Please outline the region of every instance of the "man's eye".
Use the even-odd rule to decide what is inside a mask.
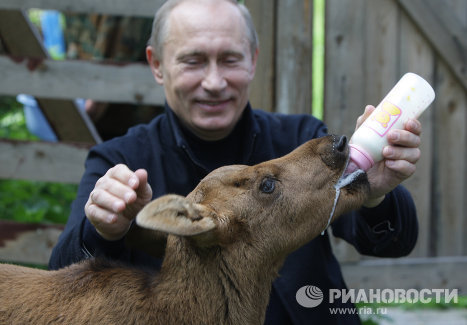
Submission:
[[[204,61],[203,58],[195,56],[187,56],[180,60],[180,62],[186,65],[190,66],[194,66],[198,65],[203,64]]]
[[[236,66],[240,64],[241,64],[244,59],[244,57],[240,55],[229,55],[223,58],[223,63],[228,66]]]
[[[275,183],[276,183],[275,179],[268,177],[263,180],[260,186],[260,191],[264,193],[269,194],[273,193],[275,189]]]
[[[197,65],[201,63],[201,61],[197,59],[188,59],[190,60],[186,60],[185,63],[185,64],[190,65]]]
[[[224,59],[224,63],[229,64],[234,64],[238,62],[239,61],[238,58],[234,57],[229,57]]]

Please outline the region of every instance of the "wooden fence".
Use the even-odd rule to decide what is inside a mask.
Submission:
[[[420,119],[423,125],[422,144],[422,156],[415,175],[405,183],[414,196],[419,213],[420,233],[416,248],[410,257],[417,258],[456,256],[456,265],[466,272],[467,239],[465,235],[467,228],[467,131],[467,2],[463,0],[326,0],[325,92],[325,120],[331,132],[351,135],[357,119],[366,104],[377,104],[404,73],[410,71],[420,74],[432,84],[436,93],[436,100]],[[245,1],[253,15],[260,39],[260,57],[251,95],[252,106],[267,110],[288,113],[311,113],[313,9],[313,0],[295,0]],[[111,65],[82,61],[66,61],[58,62],[47,59],[41,69],[32,72],[26,69],[26,63],[16,64],[5,54],[0,59],[0,94],[13,95],[24,92],[40,97],[70,100],[79,97],[108,101],[163,104],[163,90],[156,85],[149,70],[140,64]],[[2,140],[0,144],[0,177],[77,182],[82,172],[86,149],[63,143],[56,144],[15,142]],[[12,15],[20,9],[35,8],[114,15],[151,16],[163,1],[139,0],[137,6],[124,0],[101,1],[87,0],[74,1],[54,0],[2,0],[0,7],[2,14]],[[334,247],[339,258],[349,270],[364,258],[342,241],[334,240]],[[62,150],[70,150],[77,158],[70,159]],[[414,273],[416,278],[427,264],[415,263],[422,266]],[[65,166],[61,174],[55,166]],[[395,261],[389,271],[400,265]]]
[[[327,0],[326,65],[326,104],[325,119],[330,129],[350,134],[354,126],[352,122],[366,102],[376,104],[407,70],[424,76],[433,86],[437,96],[435,102],[421,118],[423,126],[422,143],[422,156],[415,175],[406,184],[415,197],[420,219],[420,236],[413,256],[432,256],[467,255],[467,215],[466,211],[467,175],[464,161],[467,156],[467,135],[465,131],[467,119],[467,2],[454,0],[445,1],[427,0],[423,1],[403,0],[372,1],[358,0],[347,1]]]

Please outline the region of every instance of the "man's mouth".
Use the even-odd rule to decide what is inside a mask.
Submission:
[[[222,100],[197,100],[196,102],[201,105],[213,106],[217,106],[222,105],[230,101],[230,99],[224,99]]]
[[[231,99],[224,99],[222,100],[196,100],[196,104],[202,109],[211,112],[223,111],[226,107],[231,101]]]

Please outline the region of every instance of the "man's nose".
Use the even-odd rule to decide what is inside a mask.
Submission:
[[[213,92],[219,92],[223,90],[227,85],[227,82],[221,70],[218,66],[217,63],[213,63],[208,66],[204,77],[202,82],[202,86],[206,91]]]

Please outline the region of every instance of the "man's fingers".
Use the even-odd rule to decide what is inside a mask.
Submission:
[[[139,197],[143,199],[151,199],[152,197],[152,190],[148,182],[148,175],[146,170],[142,169],[135,170],[135,174],[139,181],[138,188],[135,189],[138,196]]]
[[[118,213],[124,210],[126,206],[124,199],[114,195],[106,190],[98,189],[94,189],[90,195],[90,203],[98,206],[103,209],[116,213]]]
[[[416,135],[420,136],[422,132],[422,124],[416,119],[410,119],[406,122],[405,127],[405,129],[410,132]]]
[[[108,210],[102,208],[95,204],[89,203],[91,204],[89,204],[85,206],[85,211],[86,215],[89,220],[96,228],[103,224],[111,224],[116,222],[117,220],[117,215]]]
[[[416,165],[406,160],[386,160],[385,163],[386,167],[390,169],[394,172],[398,174],[399,179],[402,181],[408,178],[415,173],[416,169]]]
[[[90,198],[85,207],[85,212],[87,217],[90,222],[95,228],[98,233],[105,239],[110,240],[117,240],[123,237],[126,234],[132,222],[119,214],[112,213],[107,210],[100,207],[96,205],[91,203]]]
[[[417,163],[420,158],[421,154],[421,152],[419,148],[396,147],[394,146],[386,146],[383,150],[383,155],[385,159],[392,160],[403,160],[408,161],[408,162],[413,164]]]
[[[102,237],[108,240],[116,240],[122,238],[128,230],[132,220],[136,214],[152,197],[152,191],[147,181],[148,177],[147,172],[142,169],[132,172],[126,165],[120,164],[108,170],[106,174],[97,181],[95,187],[91,193],[85,206],[85,213],[87,217]]]
[[[365,108],[364,113],[360,116],[357,118],[356,129],[358,129],[363,123],[371,114],[375,109],[375,107],[371,105],[367,105]]]
[[[105,176],[112,178],[120,182],[129,186],[133,189],[136,189],[139,185],[139,179],[135,173],[129,169],[126,165],[120,164],[108,170]]]
[[[134,202],[136,199],[136,192],[129,186],[122,183],[121,182],[111,178],[106,178],[101,181],[96,186],[92,193],[91,197],[94,203],[101,205],[106,204],[98,199],[101,197],[97,197],[94,192],[99,191],[104,191],[123,201],[128,204]]]
[[[388,134],[388,142],[392,144],[393,145],[411,148],[417,148],[420,146],[421,140],[420,136],[406,130],[391,130]]]
[[[104,176],[97,181],[94,190],[91,192],[89,197],[90,203],[98,205],[101,208],[115,213],[119,213],[125,210],[126,206],[135,202],[138,197],[144,200],[150,200],[152,196],[152,191],[147,181],[147,172],[141,169],[133,172],[124,165],[118,165],[109,170]]]

